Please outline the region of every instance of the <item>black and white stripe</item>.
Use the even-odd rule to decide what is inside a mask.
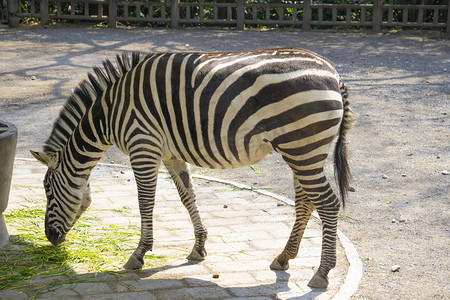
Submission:
[[[270,267],[277,269],[288,269],[288,260],[296,256],[301,238],[312,210],[317,209],[323,224],[323,247],[321,265],[309,285],[319,287],[327,286],[327,274],[336,262],[336,236],[337,216],[340,204],[323,172],[324,163],[334,139],[339,136],[335,151],[335,166],[343,200],[350,176],[346,156],[345,137],[353,122],[347,99],[347,90],[330,61],[312,52],[303,49],[289,48],[245,52],[223,53],[160,53],[144,55],[134,53],[131,60],[125,55],[117,57],[118,70],[106,60],[102,69],[94,68],[95,75],[89,75],[89,81],[82,82],[63,108],[42,153],[31,152],[49,167],[45,180],[48,202],[46,220],[47,237],[55,244],[62,242],[67,232],[90,203],[88,179],[90,172],[105,151],[114,144],[128,155],[137,181],[142,230],[139,246],[126,264],[127,268],[135,269],[143,266],[143,255],[153,247],[152,218],[158,168],[162,160],[170,173],[194,224],[196,241],[189,259],[202,259],[207,255],[204,246],[207,234],[197,210],[187,163],[210,168],[236,168],[257,162],[273,150],[281,154],[293,171],[296,196],[296,219],[291,236],[283,252],[274,261]]]

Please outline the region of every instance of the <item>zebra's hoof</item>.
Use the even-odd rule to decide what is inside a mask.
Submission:
[[[194,248],[190,254],[187,257],[188,260],[204,260],[207,255],[207,253],[205,249],[198,249],[198,250]]]
[[[328,284],[328,280],[326,276],[325,277],[319,274],[317,271],[307,285],[313,288],[327,288]]]
[[[270,266],[271,269],[276,270],[285,270],[289,269],[289,262],[283,263],[285,264],[280,263],[277,256],[273,261]]]
[[[132,255],[124,266],[125,269],[130,270],[135,270],[140,269],[143,267],[144,263],[143,259],[141,260],[140,260],[133,255]]]

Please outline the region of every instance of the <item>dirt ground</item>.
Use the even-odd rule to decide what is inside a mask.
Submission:
[[[450,299],[449,272],[450,268],[449,247],[450,236],[449,199],[450,175],[444,175],[444,170],[450,171],[450,46],[448,35],[438,32],[411,31],[376,34],[369,32],[332,32],[204,30],[136,29],[99,29],[91,27],[50,27],[38,27],[0,28],[0,119],[15,123],[19,130],[17,157],[30,157],[28,149],[39,150],[49,133],[59,110],[70,92],[92,67],[122,51],[235,51],[287,46],[301,47],[315,51],[333,60],[350,90],[351,106],[358,115],[358,123],[349,135],[350,162],[355,191],[350,194],[340,219],[339,227],[353,242],[363,260],[364,276],[353,299]],[[197,172],[270,189],[274,192],[292,198],[293,191],[290,171],[277,154],[272,154],[252,168],[222,171],[193,168]],[[113,148],[103,157],[102,162],[128,163],[126,158]],[[392,265],[400,265],[399,272],[391,272]],[[332,179],[332,166],[329,162],[327,172]]]

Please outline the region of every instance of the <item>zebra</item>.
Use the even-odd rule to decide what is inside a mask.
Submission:
[[[187,260],[204,260],[207,254],[205,247],[207,231],[199,215],[189,169],[190,164],[206,168],[225,169],[241,167],[256,163],[273,150],[280,154],[293,173],[295,194],[295,222],[285,248],[273,261],[270,267],[276,270],[289,269],[289,260],[296,257],[305,228],[312,211],[316,209],[321,219],[323,236],[320,266],[308,284],[312,287],[326,288],[328,284],[328,273],[336,264],[336,241],[338,213],[346,195],[351,177],[347,156],[346,136],[355,119],[349,105],[347,88],[340,78],[331,61],[313,52],[298,48],[278,48],[256,51],[213,53],[188,52],[184,53],[148,53],[116,54],[116,67],[110,60],[106,60],[83,80],[66,101],[41,152],[31,151],[33,156],[48,167],[44,180],[47,202],[45,218],[45,233],[51,244],[58,245],[64,241],[68,232],[91,203],[89,179],[91,171],[106,150],[115,145],[128,156],[136,180],[141,221],[141,236],[137,247],[123,267],[132,270],[143,268],[145,252],[152,250],[153,242],[152,220],[158,171],[162,161],[175,183],[182,202],[188,211],[194,228],[195,242]],[[334,156],[335,173],[340,191],[340,202],[324,174],[324,164],[336,137]]]

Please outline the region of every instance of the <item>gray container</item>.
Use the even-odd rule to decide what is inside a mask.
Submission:
[[[4,219],[3,214],[7,207],[8,203],[15,155],[18,129],[13,124],[0,120],[0,249],[9,243],[9,236]]]

